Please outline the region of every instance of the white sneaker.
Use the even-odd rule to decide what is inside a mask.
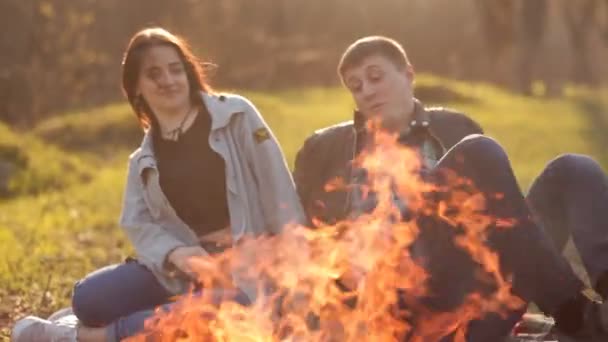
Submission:
[[[45,320],[35,316],[27,316],[16,323],[12,330],[11,341],[16,342],[77,342],[77,319],[73,316],[66,316],[53,321]]]

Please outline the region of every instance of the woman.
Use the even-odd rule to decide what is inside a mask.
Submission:
[[[169,301],[170,297],[187,292],[192,284],[191,258],[215,253],[231,245],[243,237],[279,233],[284,225],[293,222],[303,222],[303,215],[291,176],[277,141],[255,107],[245,98],[235,95],[216,95],[206,82],[199,63],[183,40],[160,28],[149,28],[136,33],[129,43],[123,60],[122,87],[145,133],[141,146],[130,156],[127,182],[121,218],[121,223],[139,255],[136,260],[98,270],[77,283],[74,290],[72,307],[81,324],[78,329],[30,317],[23,320],[14,328],[13,337],[15,341],[41,340],[42,335],[53,341],[61,336],[75,341],[77,330],[78,341],[104,341],[119,340],[140,332],[143,327],[143,321],[151,315],[151,309]],[[234,300],[244,303],[254,299],[251,284],[236,284],[242,290],[234,294]]]

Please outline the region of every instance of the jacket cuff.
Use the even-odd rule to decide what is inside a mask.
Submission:
[[[177,269],[168,259],[169,254],[177,248],[185,246],[185,244],[177,239],[167,238],[159,241],[153,246],[148,247],[146,251],[145,250],[145,255],[153,264],[157,266],[160,271],[169,272],[173,272],[177,270]]]

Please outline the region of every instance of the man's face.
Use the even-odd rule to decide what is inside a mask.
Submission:
[[[345,85],[351,93],[359,111],[367,118],[380,118],[384,124],[398,123],[406,118],[414,109],[413,90],[413,70],[410,66],[401,68],[397,67],[392,61],[381,55],[370,55],[357,65],[345,70],[343,77]]]

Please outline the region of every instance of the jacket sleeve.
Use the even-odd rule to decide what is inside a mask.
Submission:
[[[187,245],[175,237],[171,234],[156,220],[152,216],[144,198],[144,192],[142,180],[135,165],[135,160],[131,158],[129,166],[120,223],[134,247],[141,262],[148,267],[159,272],[171,271],[172,267],[166,263],[166,259],[169,253],[178,247]]]
[[[434,131],[446,150],[448,150],[468,135],[475,134],[483,134],[484,132],[481,126],[477,122],[461,112],[441,109],[443,110],[431,110],[431,120],[434,122],[432,130]]]
[[[307,138],[302,146],[296,155],[293,174],[297,192],[303,207],[309,219],[314,216],[312,212],[314,205],[313,190],[318,188],[321,181],[319,174],[322,165],[315,161],[319,156],[317,134],[315,133]]]
[[[479,123],[473,119],[463,114],[465,121],[464,125],[466,126],[464,130],[469,132],[468,135],[473,134],[484,134],[484,130],[483,129]]]
[[[246,103],[245,119],[246,123],[242,132],[248,150],[247,155],[248,161],[252,166],[257,183],[262,209],[270,232],[279,233],[285,225],[291,223],[304,224],[305,222],[303,210],[295,189],[294,183],[283,153],[276,138],[254,105],[246,99],[242,98]]]

